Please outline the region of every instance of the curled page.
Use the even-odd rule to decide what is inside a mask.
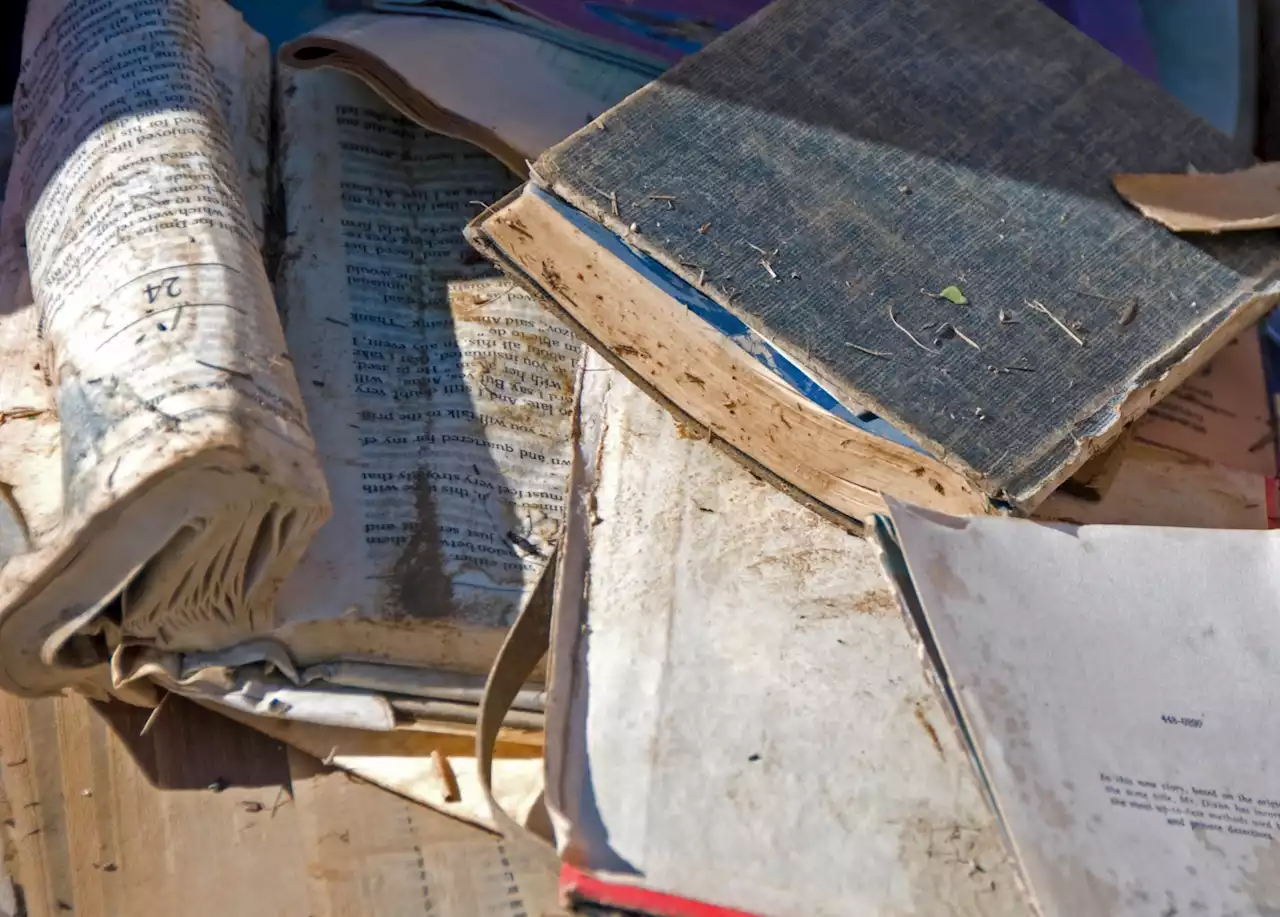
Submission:
[[[145,0],[38,0],[29,9],[14,117],[18,141],[4,207],[5,299],[0,320],[0,351],[19,368],[1,391],[0,477],[5,480],[5,559],[0,571],[0,686],[30,694],[103,677],[109,658],[119,668],[132,653],[218,648],[272,626],[276,591],[330,511],[326,489],[268,283],[228,126],[228,113],[240,134],[256,124],[265,150],[265,122],[246,115],[246,90],[265,103],[264,43],[221,3],[181,0],[159,4]]]
[[[519,174],[526,174],[526,164],[648,82],[648,73],[515,30],[498,20],[483,22],[437,15],[405,16],[360,14],[340,18],[281,47],[281,61],[297,69],[333,68],[360,78],[404,115],[433,130],[479,145]]]

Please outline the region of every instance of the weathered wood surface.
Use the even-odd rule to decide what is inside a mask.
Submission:
[[[149,712],[120,704],[96,705],[78,697],[26,700],[0,695],[0,759],[11,813],[5,827],[15,856],[11,869],[30,917],[117,917],[143,913],[251,917],[357,917],[380,915],[540,915],[555,912],[553,865],[473,827],[369,785],[233,721],[176,697],[171,696],[145,736],[140,734]]]

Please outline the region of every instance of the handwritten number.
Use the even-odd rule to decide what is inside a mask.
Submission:
[[[164,292],[169,298],[177,298],[182,292],[178,282],[180,278],[177,276],[163,278],[159,284],[149,284],[145,289],[148,299],[149,304],[154,304],[161,293]]]

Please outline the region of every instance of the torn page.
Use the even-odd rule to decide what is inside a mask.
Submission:
[[[1280,228],[1280,163],[1261,163],[1250,168],[1226,173],[1195,172],[1162,174],[1118,174],[1112,179],[1115,190],[1145,216],[1176,232],[1221,232]]]
[[[1257,329],[1251,329],[1225,347],[1199,371],[1153,407],[1134,424],[1134,435],[1137,440],[1231,467],[1267,476],[1276,476],[1276,439],[1263,361],[1262,343]]]
[[[955,519],[890,500],[892,518],[928,634],[940,654],[942,670],[1041,915],[1272,914],[1280,907],[1280,744],[1268,725],[1280,685],[1274,647],[1280,646],[1280,620],[1275,613],[1280,541],[1275,533],[1099,526],[1072,527],[996,518]]]
[[[401,16],[385,14],[345,16],[281,47],[281,60],[295,68],[333,68],[360,77],[400,112],[435,131],[473,142],[507,164],[515,173],[526,174],[526,163],[585,125],[649,81],[647,73],[513,29],[498,20],[480,21],[427,15]]]

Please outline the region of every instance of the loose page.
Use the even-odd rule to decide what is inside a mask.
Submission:
[[[548,800],[566,862],[620,881],[770,917],[989,915],[1022,917],[1027,909],[966,755],[933,692],[869,543],[832,526],[751,475],[706,442],[686,439],[659,405],[593,355],[585,373],[581,444],[561,571],[548,730]]]
[[[399,111],[431,129],[476,143],[523,176],[526,164],[647,83],[650,74],[511,29],[499,21],[476,21],[438,16],[362,15],[339,18],[281,47],[281,60],[295,68],[334,68],[362,78]]]
[[[344,659],[470,673],[458,683],[474,688],[474,700],[508,626],[540,579],[558,539],[570,450],[572,380],[581,351],[574,337],[467,247],[460,230],[478,202],[494,200],[514,184],[515,178],[494,158],[464,143],[424,131],[397,114],[354,78],[331,72],[297,73],[282,72],[283,141],[281,160],[288,231],[280,289],[290,353],[300,379],[334,503],[334,515],[281,595],[278,635],[299,667]]]
[[[1268,476],[1277,475],[1276,436],[1266,379],[1259,331],[1254,327],[1222,349],[1205,367],[1152,407],[1134,426],[1134,436],[1140,442],[1150,443],[1234,468]]]
[[[765,4],[762,0],[651,0],[642,8],[627,4],[590,2],[586,0],[519,0],[518,4],[504,0],[465,0],[465,7],[485,14],[505,17],[519,23],[530,20],[549,32],[562,34],[561,41],[570,41],[592,48],[598,53],[613,53],[661,67],[698,50],[721,33],[734,27]],[[440,6],[439,0],[369,0],[373,8],[394,12],[429,12],[433,6]]]
[[[9,366],[2,393],[5,563],[0,577],[4,676],[10,688],[38,692],[100,671],[105,654],[134,641],[168,650],[233,640],[268,622],[277,585],[327,514],[327,496],[276,316],[240,174],[255,158],[230,142],[229,127],[264,146],[265,130],[254,136],[249,95],[237,99],[241,79],[258,86],[264,74],[251,32],[223,5],[187,0],[160,5],[139,0],[44,0],[30,5],[14,119],[18,137],[4,211],[4,314],[0,323],[0,348]],[[98,525],[129,532],[128,539],[94,537]],[[67,643],[79,631],[89,643]]]
[[[1122,444],[1115,476],[1100,498],[1081,497],[1065,486],[1054,492],[1035,510],[1034,519],[1081,524],[1146,525],[1245,530],[1264,530],[1276,526],[1280,512],[1280,483],[1274,475],[1265,475],[1203,460],[1184,453],[1138,441]]]
[[[1044,525],[1010,519],[954,519],[891,501],[892,518],[927,625],[1040,913],[1048,917],[1204,914],[1272,915],[1280,906],[1280,741],[1276,737],[1275,698],[1280,695],[1280,621],[1275,612],[1280,586],[1280,542],[1275,534],[1135,527]]]

